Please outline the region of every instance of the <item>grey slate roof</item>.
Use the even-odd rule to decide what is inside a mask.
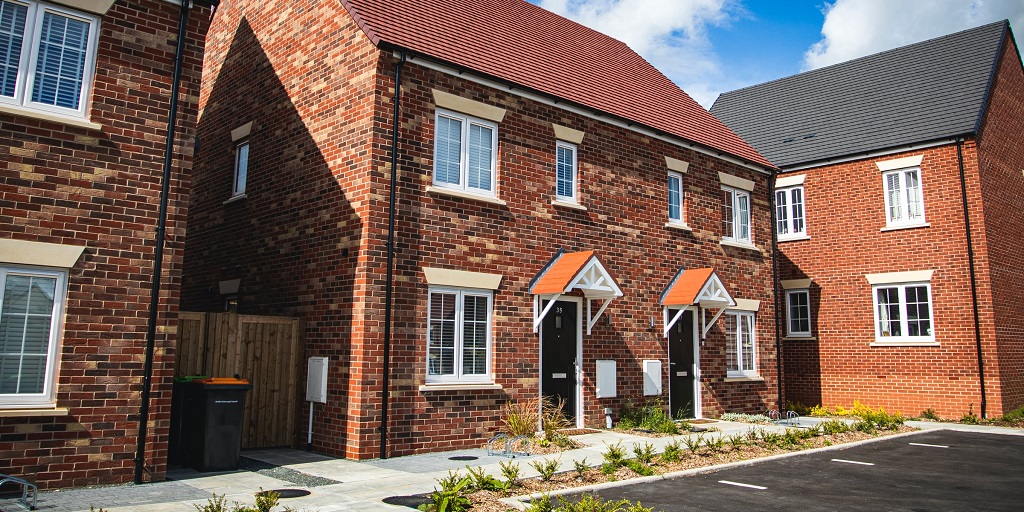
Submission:
[[[1009,22],[1003,21],[722,94],[709,111],[780,168],[974,133],[977,128],[995,65],[1005,37],[1009,35]]]

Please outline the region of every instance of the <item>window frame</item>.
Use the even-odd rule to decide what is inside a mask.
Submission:
[[[668,222],[682,226],[686,226],[686,219],[684,203],[685,194],[684,193],[684,180],[683,173],[671,170],[667,172],[667,195],[666,199],[667,207]],[[672,217],[672,183],[675,179],[678,183],[678,217]]]
[[[556,143],[555,160],[555,185],[555,197],[557,201],[579,204],[578,160],[578,149],[577,145],[563,141],[557,139]],[[571,153],[571,196],[566,196],[559,193],[560,189],[559,185],[560,179],[561,165],[560,152],[565,149]]]
[[[425,380],[426,384],[453,383],[492,383],[493,339],[494,311],[494,294],[492,290],[443,286],[429,286],[427,301],[427,327],[425,339]],[[431,374],[430,370],[431,332],[431,324],[434,320],[433,316],[433,298],[434,294],[456,294],[455,314],[454,349],[453,374]],[[464,337],[465,325],[465,300],[466,296],[475,297],[483,297],[487,299],[486,358],[485,366],[487,371],[483,374],[464,374],[462,357],[465,343]]]
[[[796,338],[803,337],[812,337],[812,319],[811,312],[810,293],[809,289],[793,289],[791,290],[786,290],[786,314],[787,336]],[[793,318],[792,314],[793,308],[793,295],[805,295],[805,302],[803,306],[806,310],[807,331],[793,330]]]
[[[498,124],[488,120],[438,107],[435,111],[434,134],[433,140],[434,144],[432,176],[432,185],[439,188],[448,189],[486,197],[497,197]],[[442,117],[459,121],[462,125],[460,136],[459,184],[438,181],[439,147],[438,141],[439,133],[438,127]],[[489,189],[485,189],[469,186],[469,156],[470,149],[469,144],[470,130],[473,125],[491,129],[490,174]]]
[[[895,282],[872,284],[871,289],[875,340],[876,343],[891,344],[932,344],[936,342],[935,331],[934,300],[930,281],[915,281],[911,282]],[[909,326],[909,314],[906,294],[907,288],[924,287],[927,294],[929,333],[925,336],[911,336]],[[899,323],[902,334],[898,336],[886,335],[882,334],[878,291],[884,289],[896,289],[900,316]]]
[[[1,264],[0,269],[0,318],[3,318],[3,304],[7,278],[12,274],[20,276],[37,277],[56,280],[50,323],[50,333],[46,356],[46,369],[44,374],[43,391],[39,393],[13,394],[0,394],[0,409],[53,408],[56,403],[56,392],[62,344],[68,282],[68,274],[67,270],[17,265]]]
[[[244,139],[235,143],[234,148],[232,191],[231,196],[233,198],[245,195],[248,181],[248,175],[251,146],[249,139]],[[244,169],[241,168],[242,157],[243,147],[245,150]],[[242,177],[240,187],[239,182],[240,173]]]
[[[753,245],[752,206],[750,191],[723,185],[720,190],[730,195],[729,203],[727,206],[725,198],[723,198],[723,206],[722,219],[723,223],[722,234],[722,240],[725,241],[745,245]],[[747,234],[746,238],[736,236],[737,226],[741,225],[741,219],[746,221]],[[731,234],[726,235],[725,222],[725,208],[729,208],[731,212],[731,217],[729,224],[731,227]],[[747,206],[745,219],[742,218],[739,206],[741,196],[746,198]]]
[[[882,174],[883,198],[885,208],[886,228],[894,228],[913,227],[926,225],[924,196],[923,191],[922,170],[919,165],[886,170]],[[906,182],[907,173],[915,173],[917,181],[917,199],[919,206],[919,214],[917,218],[910,220],[910,203],[906,196],[908,189]],[[889,176],[898,176],[900,203],[898,207],[901,217],[900,219],[894,219],[892,201],[889,185]]]
[[[735,361],[729,359],[729,349],[725,350],[727,358],[726,365],[728,378],[759,378],[756,327],[756,314],[751,311],[725,311],[726,325],[725,331],[727,347],[730,343],[735,349]],[[749,333],[752,347],[750,364],[744,364],[742,345],[744,329],[740,327],[749,327]],[[730,340],[729,332],[730,322],[735,322],[734,339]],[[749,326],[746,326],[742,319],[749,319]],[[734,362],[737,369],[732,369]]]
[[[39,112],[74,119],[87,119],[92,97],[93,85],[95,75],[100,25],[100,18],[80,11],[36,0],[3,0],[3,2],[28,6],[21,52],[18,62],[14,97],[0,95],[0,104],[29,112]],[[33,101],[31,95],[37,79],[36,75],[43,23],[47,12],[66,18],[74,19],[86,23],[89,27],[82,70],[78,105],[75,109]]]
[[[796,185],[776,189],[775,195],[776,221],[776,232],[778,240],[782,241],[790,239],[802,238],[806,237],[807,218],[806,211],[806,193],[803,185]],[[797,202],[793,200],[793,192],[799,192],[800,198],[799,205],[800,215],[799,219],[800,223],[799,231],[795,226],[797,219],[794,210],[796,207]],[[779,197],[782,193],[786,199],[785,204],[780,203]],[[784,227],[787,231],[785,234],[780,229]]]

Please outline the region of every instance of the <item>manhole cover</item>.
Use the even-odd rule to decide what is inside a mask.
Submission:
[[[449,457],[449,460],[458,461],[469,461],[476,460],[480,457],[475,456],[471,456],[465,455],[467,456],[455,456]]]
[[[264,491],[264,493],[269,492],[276,492],[281,499],[294,498],[307,496],[311,494],[311,492],[307,490],[299,489],[277,489],[270,491]]]
[[[382,501],[387,504],[400,506],[404,506],[410,508],[417,509],[420,505],[433,502],[425,495],[422,494],[418,495],[395,496],[384,498]]]

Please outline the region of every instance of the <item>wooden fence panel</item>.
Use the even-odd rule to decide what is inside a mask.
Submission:
[[[203,313],[181,312],[176,362],[176,375],[205,375],[217,377],[229,377],[237,375],[252,382],[253,388],[247,395],[242,428],[242,448],[259,448],[291,445],[295,435],[298,382],[303,346],[301,321],[295,318],[242,315],[231,313]]]

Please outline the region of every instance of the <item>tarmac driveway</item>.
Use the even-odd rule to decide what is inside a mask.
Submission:
[[[740,511],[763,510],[816,511],[948,511],[953,510],[1024,511],[1024,437],[951,431],[931,431],[839,450],[826,451],[701,474],[642,484],[603,489],[597,493],[604,499],[628,499],[665,512],[693,510]]]

